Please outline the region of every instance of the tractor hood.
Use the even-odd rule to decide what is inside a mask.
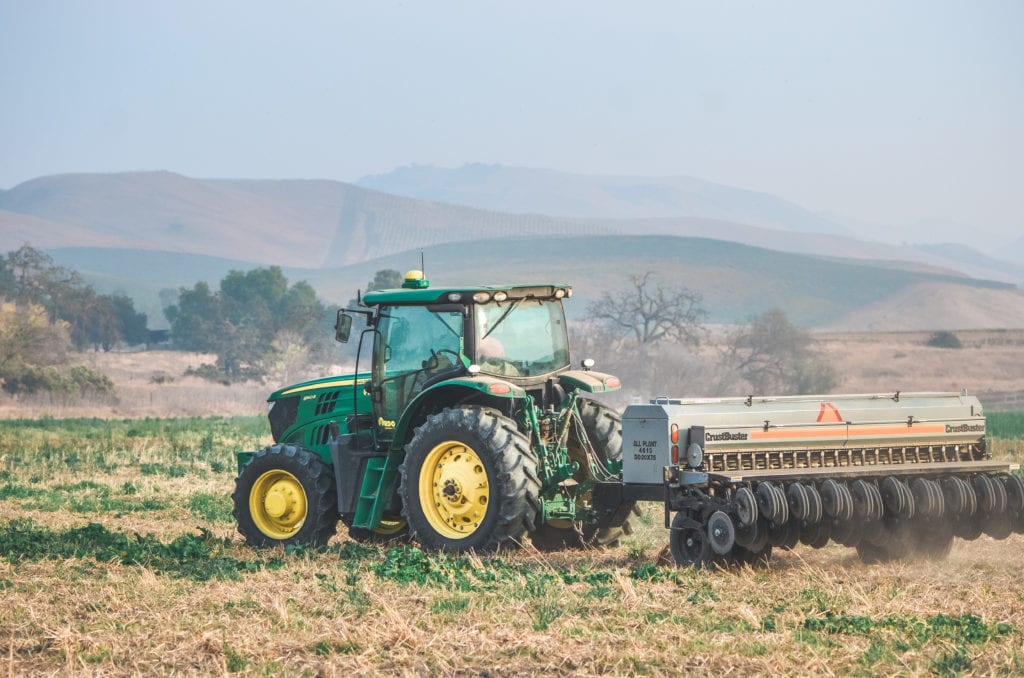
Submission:
[[[335,423],[342,432],[347,432],[347,418],[356,411],[367,413],[371,411],[369,399],[362,389],[362,385],[371,378],[369,373],[322,378],[292,385],[276,391],[268,397],[269,408],[268,417],[275,442],[297,443],[325,455],[331,422]]]
[[[333,376],[302,382],[285,387],[274,392],[267,398],[268,402],[273,402],[293,395],[304,395],[326,389],[334,389],[350,387],[357,383],[361,384],[370,378],[370,373],[361,373],[356,375]]]

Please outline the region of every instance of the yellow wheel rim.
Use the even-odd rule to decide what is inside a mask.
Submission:
[[[300,482],[295,476],[284,470],[273,470],[264,473],[255,482],[249,495],[249,508],[255,526],[264,534],[271,538],[283,540],[292,536],[302,527],[307,515],[307,496]]]
[[[388,536],[398,533],[406,527],[407,524],[404,518],[390,518],[386,516],[381,519],[380,525],[372,531],[378,534]]]
[[[470,536],[479,528],[485,516],[489,499],[489,484],[486,471],[480,458],[473,449],[458,441],[448,441],[435,446],[426,457],[419,474],[419,499],[427,522],[439,534],[450,539],[462,539]]]

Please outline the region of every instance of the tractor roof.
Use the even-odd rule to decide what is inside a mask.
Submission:
[[[366,293],[362,298],[363,303],[369,306],[398,304],[465,303],[472,301],[483,303],[492,300],[537,298],[538,299],[558,299],[571,296],[572,292],[571,286],[564,284],[522,284],[465,286],[432,288],[421,272],[411,271],[405,275],[405,281],[400,289],[377,290]]]

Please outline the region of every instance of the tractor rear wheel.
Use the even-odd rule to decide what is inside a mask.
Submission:
[[[537,525],[531,535],[531,541],[538,550],[551,551],[569,548],[602,547],[618,546],[620,538],[633,532],[628,518],[621,526],[599,529],[595,526],[564,521]],[[580,398],[577,402],[584,431],[599,461],[607,468],[608,462],[622,460],[622,433],[621,418],[615,410],[595,400]],[[585,446],[578,439],[570,452],[583,470],[587,468]],[[580,501],[585,508],[589,503],[589,497],[583,497]],[[632,513],[639,515],[635,505]],[[586,480],[590,478],[582,477],[578,480]]]
[[[259,547],[296,544],[314,546],[325,545],[335,533],[338,517],[336,491],[331,470],[317,455],[301,447],[293,445],[274,445],[256,453],[240,472],[232,498],[234,506],[233,511],[239,530],[249,545]]]
[[[536,460],[527,441],[514,422],[492,409],[474,406],[446,409],[427,418],[405,446],[406,456],[401,468],[400,496],[403,502],[403,514],[412,536],[424,549],[438,551],[491,551],[517,540],[532,527],[540,508],[540,484],[536,470]]]

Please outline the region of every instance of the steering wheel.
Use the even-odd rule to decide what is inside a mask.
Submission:
[[[436,351],[431,348],[431,358],[424,362],[424,370],[436,370],[441,366],[440,361],[440,356],[444,354],[450,354],[454,360],[451,360],[452,367],[462,364],[459,354],[455,351],[450,349],[440,349]]]

